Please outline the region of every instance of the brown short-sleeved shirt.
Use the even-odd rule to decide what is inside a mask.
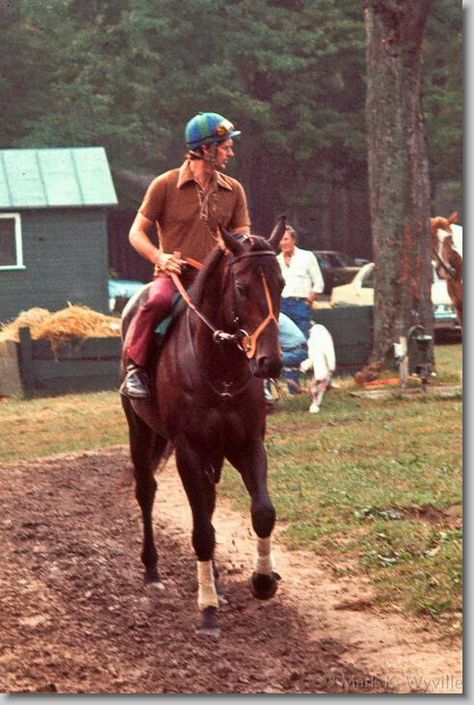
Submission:
[[[216,171],[216,180],[213,192],[209,196],[207,221],[200,217],[201,204],[197,182],[194,179],[187,159],[179,168],[168,171],[153,180],[147,190],[140,208],[139,212],[149,220],[157,223],[161,247],[164,252],[172,253],[178,249],[183,257],[189,257],[202,261],[215,245],[218,234],[218,225],[229,231],[244,227],[250,229],[250,221],[245,193],[241,184],[237,180]]]

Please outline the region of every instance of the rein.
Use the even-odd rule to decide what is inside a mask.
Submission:
[[[262,280],[269,313],[259,325],[253,333],[244,335],[241,342],[241,346],[246,355],[250,360],[255,355],[258,338],[262,332],[271,321],[274,321],[278,327],[278,322],[274,314],[272,302],[267,282],[262,271],[261,274]]]
[[[278,327],[278,322],[274,314],[272,302],[267,282],[262,271],[261,273],[265,296],[268,308],[268,313],[264,320],[259,324],[254,332],[250,334],[241,328],[235,335],[216,328],[202,312],[197,307],[182,284],[177,274],[171,273],[170,275],[176,287],[188,306],[213,333],[213,339],[215,343],[228,342],[233,342],[245,353],[248,359],[252,359],[255,355],[257,342],[260,335],[270,322],[274,321]],[[262,251],[249,252],[233,257],[229,264],[231,266],[242,259],[249,257],[264,256],[277,256],[273,250],[260,250]],[[199,269],[203,266],[194,260],[187,259],[186,262]]]

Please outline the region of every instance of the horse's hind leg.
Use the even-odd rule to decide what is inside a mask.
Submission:
[[[129,427],[130,452],[134,470],[135,486],[135,495],[142,513],[143,527],[143,541],[141,557],[145,570],[144,579],[145,583],[162,588],[158,567],[158,555],[155,544],[152,521],[152,513],[157,484],[154,473],[167,444],[166,440],[153,430],[135,413],[129,400],[122,397],[123,404]]]

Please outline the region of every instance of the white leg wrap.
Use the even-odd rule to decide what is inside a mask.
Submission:
[[[202,611],[208,607],[219,607],[218,598],[215,585],[212,561],[197,561],[198,594],[198,608]]]
[[[255,572],[259,574],[271,575],[273,571],[273,562],[271,548],[271,537],[263,538],[257,537],[257,555],[255,567]]]

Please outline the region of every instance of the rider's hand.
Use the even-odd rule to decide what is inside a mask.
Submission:
[[[160,254],[159,262],[155,266],[155,274],[162,272],[178,274],[181,274],[181,265],[184,263],[183,260],[174,254],[164,253]]]

